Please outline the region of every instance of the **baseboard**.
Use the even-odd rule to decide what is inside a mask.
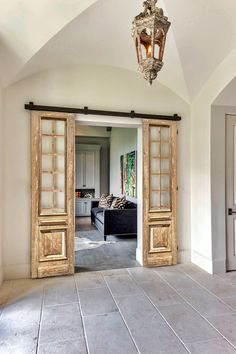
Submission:
[[[137,248],[136,249],[136,261],[140,263],[140,265],[143,265],[143,259],[142,250],[141,250]]]
[[[178,255],[178,263],[181,263],[182,264],[191,262],[191,255],[190,250],[179,250]]]
[[[211,274],[213,274],[213,261],[210,259],[204,256],[197,252],[192,250],[191,255],[191,262],[201,268],[207,272]]]
[[[4,280],[12,280],[17,279],[30,278],[30,264],[24,264],[20,265],[16,264],[17,265],[12,265],[4,266],[3,271],[3,276]]]

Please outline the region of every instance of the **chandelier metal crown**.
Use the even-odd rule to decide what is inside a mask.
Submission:
[[[135,41],[137,56],[139,66],[139,70],[144,76],[151,86],[153,80],[155,80],[159,71],[163,68],[163,58],[164,52],[167,33],[171,24],[168,20],[168,17],[164,16],[164,11],[156,6],[157,0],[148,0],[143,3],[144,10],[139,15],[134,18],[132,30],[132,35]]]

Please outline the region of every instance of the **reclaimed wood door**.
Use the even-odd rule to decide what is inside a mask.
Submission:
[[[173,265],[177,263],[177,246],[176,223],[176,194],[177,190],[176,179],[176,141],[177,131],[175,122],[147,120],[143,120],[143,242],[143,261],[145,266],[156,266]]]
[[[74,124],[74,116],[70,114],[31,111],[32,157],[32,216],[31,239],[31,274],[32,278],[38,278],[61,275],[70,274],[74,273]]]

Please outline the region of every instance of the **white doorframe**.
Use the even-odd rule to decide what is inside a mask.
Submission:
[[[226,273],[226,187],[225,189],[226,181],[226,132],[225,128],[226,122],[226,115],[236,115],[236,107],[224,106],[214,106],[213,104],[211,111],[211,167],[211,181],[210,179],[211,187],[211,219],[212,241],[212,259],[208,261],[212,262],[212,273]]]
[[[143,266],[143,187],[142,183],[143,175],[142,150],[142,122],[140,119],[122,118],[118,117],[102,116],[96,116],[90,115],[86,116],[82,115],[76,115],[75,121],[82,125],[103,126],[115,127],[124,128],[137,128],[137,157],[138,155],[137,164],[137,201],[138,213],[137,217],[138,221],[137,228],[137,239],[136,260]]]

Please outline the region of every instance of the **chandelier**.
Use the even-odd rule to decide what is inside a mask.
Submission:
[[[144,76],[151,86],[153,80],[155,80],[159,71],[163,68],[163,58],[166,39],[167,33],[171,24],[168,20],[168,17],[164,16],[163,9],[156,7],[157,0],[148,0],[143,3],[144,10],[139,15],[134,18],[132,30],[132,35],[135,41],[137,56],[139,66],[139,70]]]

